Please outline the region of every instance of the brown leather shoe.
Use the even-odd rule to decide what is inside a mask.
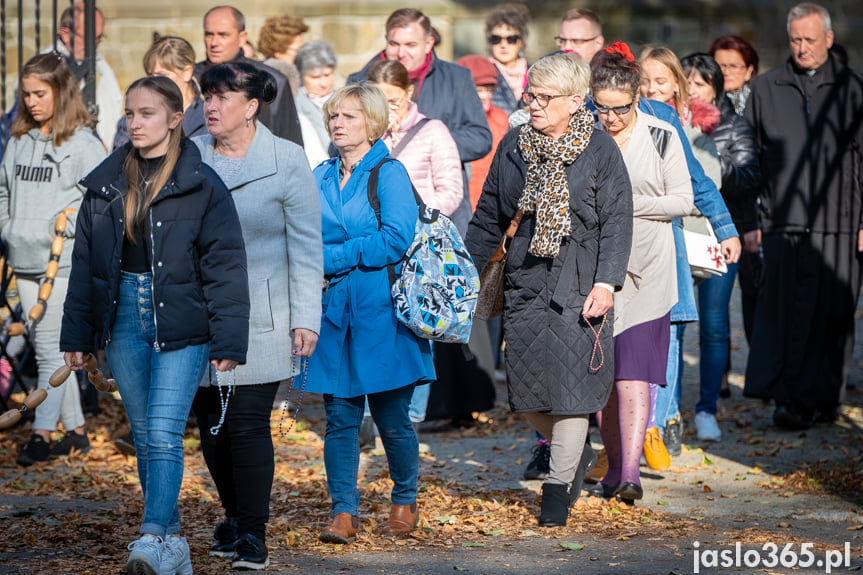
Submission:
[[[389,518],[382,528],[382,533],[386,535],[399,535],[411,532],[415,527],[419,518],[417,503],[415,502],[409,505],[392,505],[391,513]]]
[[[359,528],[359,519],[348,513],[340,513],[335,515],[331,524],[322,531],[319,537],[320,541],[327,543],[346,544],[355,541]]]

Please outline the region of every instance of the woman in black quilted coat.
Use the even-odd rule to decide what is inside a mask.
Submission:
[[[629,178],[620,152],[610,136],[594,129],[593,115],[581,106],[589,84],[589,67],[577,56],[560,53],[540,59],[530,68],[523,102],[530,107],[530,123],[510,131],[499,144],[465,241],[479,269],[486,265],[519,208],[525,214],[508,251],[505,276],[504,330],[508,395],[512,411],[524,414],[535,428],[551,441],[550,469],[542,488],[541,526],[565,525],[571,504],[578,498],[585,469],[579,465],[585,445],[589,414],[603,409],[609,396],[614,374],[612,336],[614,292],[622,287],[630,251],[632,228],[632,194]]]

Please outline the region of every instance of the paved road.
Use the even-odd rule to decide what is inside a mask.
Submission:
[[[270,570],[261,573],[357,573],[440,574],[458,572],[481,574],[566,573],[614,574],[767,573],[826,573],[826,560],[842,561],[845,542],[850,546],[849,564],[832,568],[834,573],[863,568],[862,494],[833,488],[805,495],[783,485],[781,477],[819,461],[822,467],[863,460],[863,393],[850,393],[838,424],[798,433],[779,432],[771,425],[772,408],[758,401],[742,399],[740,391],[746,352],[738,315],[734,312],[733,398],[721,402],[720,419],[725,439],[719,444],[698,445],[691,424],[687,429],[684,454],[674,459],[671,470],[661,473],[641,468],[646,495],[640,506],[672,518],[654,530],[639,528],[636,533],[589,523],[588,503],[579,503],[568,527],[552,534],[536,526],[535,518],[526,518],[522,529],[540,532],[538,537],[486,537],[482,547],[465,547],[457,536],[450,547],[404,546],[397,542],[382,544],[379,550],[346,546],[340,551],[296,550],[271,539],[270,545],[273,562]],[[509,491],[537,499],[540,483],[520,480],[534,440],[528,425],[515,416],[512,423],[491,434],[458,433],[424,434],[423,475],[458,476],[478,494],[491,490]],[[724,552],[734,561],[736,541],[741,543],[741,559],[761,548],[760,557],[769,561],[765,543],[800,553],[814,543],[813,567],[707,567],[715,553]],[[99,506],[92,500],[55,501],[49,497],[0,497],[0,533],[7,529],[17,513],[25,512],[39,516],[75,509],[86,514]],[[691,422],[697,391],[697,327],[687,332],[683,400],[687,422]],[[42,573],[40,559],[24,546],[11,553],[0,553],[0,574]],[[198,575],[226,572],[226,564],[205,560],[195,563]],[[851,380],[863,389],[863,354],[858,344]],[[386,464],[382,452],[364,455],[362,464],[370,473]],[[304,409],[310,418],[321,421],[320,405],[310,401]],[[57,553],[73,553],[74,542],[63,542]],[[675,532],[674,518],[686,526]],[[705,559],[696,569],[696,557]]]

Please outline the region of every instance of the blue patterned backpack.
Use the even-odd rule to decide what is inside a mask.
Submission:
[[[425,205],[416,190],[412,187],[419,211],[414,239],[401,262],[401,273],[397,276],[393,265],[388,266],[393,301],[398,320],[420,337],[445,343],[468,343],[480,285],[478,272],[456,228],[449,218]],[[371,171],[367,189],[369,202],[373,209],[380,229],[380,205],[377,195],[378,174],[381,166],[393,158],[385,158]]]

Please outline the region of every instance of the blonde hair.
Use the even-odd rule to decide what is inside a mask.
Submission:
[[[639,63],[642,64],[642,74],[643,72],[643,64],[647,59],[652,59],[664,65],[671,73],[678,85],[678,89],[673,96],[673,105],[679,114],[683,113],[683,108],[689,104],[688,79],[683,70],[679,60],[675,53],[668,48],[660,46],[661,47],[647,47],[641,54],[639,58]]]
[[[570,95],[579,95],[584,98],[588,90],[590,78],[590,69],[588,65],[581,57],[574,53],[557,53],[538,59],[528,70],[528,84],[532,87],[543,87],[557,89],[563,94]]]
[[[23,78],[33,77],[49,85],[53,93],[54,107],[51,123],[52,140],[55,146],[60,146],[71,137],[79,127],[90,125],[91,117],[80,95],[79,89],[70,71],[60,55],[55,52],[33,56],[22,68],[18,89],[19,110],[11,128],[12,135],[17,138],[39,126],[24,103]]]
[[[194,68],[196,62],[194,49],[189,42],[182,38],[170,36],[159,36],[154,38],[153,43],[143,57],[143,66],[146,74],[151,75],[157,63],[161,62],[162,66],[175,71],[181,71],[190,66]]]
[[[347,101],[357,103],[365,121],[368,140],[372,143],[376,142],[385,132],[388,126],[389,114],[389,109],[386,97],[380,89],[370,84],[350,84],[338,90],[328,99],[323,108],[324,120],[328,134],[332,137],[329,126],[329,121]]]

